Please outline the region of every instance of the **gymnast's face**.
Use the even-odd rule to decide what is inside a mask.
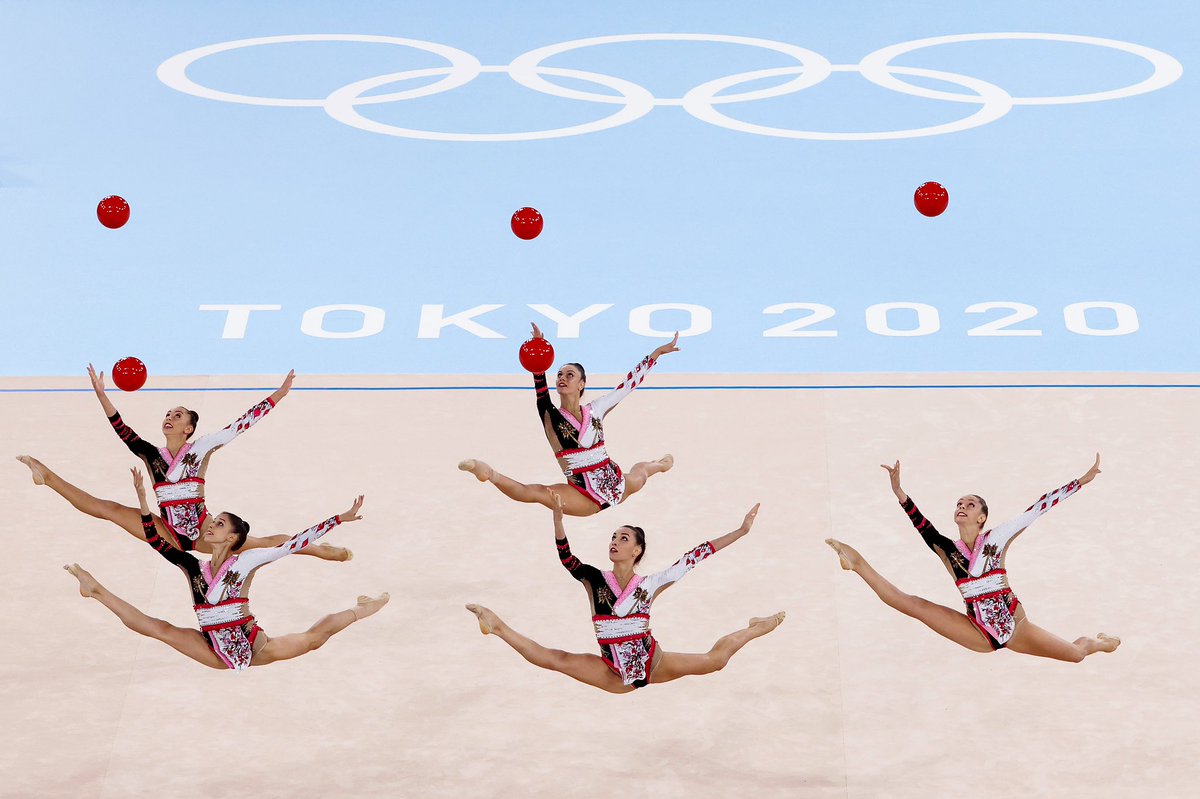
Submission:
[[[178,433],[186,436],[191,434],[194,429],[191,423],[191,416],[187,409],[180,407],[176,407],[167,411],[166,415],[162,424],[162,431],[164,435],[174,434]]]
[[[637,544],[634,532],[626,527],[620,527],[612,535],[609,552],[610,560],[615,563],[634,560],[642,553],[642,548]]]
[[[957,525],[969,525],[973,524],[982,527],[987,517],[983,511],[981,502],[976,495],[965,495],[956,502],[955,521]]]
[[[202,534],[202,540],[211,545],[218,545],[235,542],[237,536],[234,526],[225,513],[208,516],[205,522]]]
[[[562,367],[557,373],[556,386],[560,396],[578,396],[583,390],[585,383],[577,367],[571,364]]]

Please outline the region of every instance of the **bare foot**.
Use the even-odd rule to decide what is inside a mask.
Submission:
[[[490,634],[500,627],[502,623],[496,614],[489,609],[479,605],[469,604],[464,607],[476,615],[481,633],[485,635]]]
[[[342,548],[344,555],[344,557],[340,559],[344,562],[352,560],[354,556],[352,551],[348,548]]]
[[[674,463],[673,455],[667,454],[658,459],[658,463],[662,465],[662,471],[664,472],[668,471],[673,467]]]
[[[356,605],[353,611],[357,620],[360,620],[376,613],[385,605],[390,601],[390,594],[385,592],[375,598],[364,595],[358,596]]]
[[[492,478],[494,471],[489,465],[481,461],[471,459],[460,461],[458,467],[460,470],[472,473],[480,482],[487,482]]]
[[[46,475],[49,471],[41,462],[27,455],[22,455],[15,458],[28,467],[32,473],[32,478],[35,485],[44,485]]]
[[[1121,639],[1117,637],[1108,635],[1104,633],[1098,633],[1096,637],[1104,646],[1099,650],[1105,652],[1113,652],[1118,648],[1121,643]]]
[[[79,581],[79,588],[81,596],[86,597],[91,597],[100,589],[100,585],[92,575],[77,564],[63,565],[63,569],[67,571]]]
[[[856,571],[863,561],[862,557],[858,552],[848,545],[834,539],[830,538],[824,540],[838,555],[841,567],[846,570]]]
[[[749,627],[752,628],[758,626],[762,627],[761,631],[758,631],[760,635],[764,635],[776,629],[784,620],[786,616],[786,612],[782,611],[771,616],[765,617],[754,617],[749,620]]]

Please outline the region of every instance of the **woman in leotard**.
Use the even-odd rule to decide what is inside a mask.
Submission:
[[[881,465],[889,472],[892,490],[917,531],[953,577],[966,605],[965,613],[902,592],[875,571],[855,549],[831,538],[825,541],[838,553],[842,568],[856,572],[887,605],[918,620],[942,636],[975,652],[991,652],[1005,647],[1015,652],[1077,663],[1095,652],[1114,652],[1121,639],[1103,634],[1067,641],[1032,623],[1009,586],[1005,564],[1008,545],[1040,516],[1093,480],[1101,472],[1098,453],[1094,465],[1080,478],[1039,498],[1019,517],[991,529],[983,529],[989,514],[986,502],[977,495],[965,495],[957,501],[954,519],[960,534],[956,542],[940,534],[924,516],[900,486],[900,461],[891,466]]]
[[[673,464],[673,456],[667,455],[655,461],[636,463],[626,474],[609,457],[605,446],[603,422],[607,414],[643,381],[649,371],[663,354],[679,351],[677,332],[672,341],[659,347],[641,361],[613,390],[585,405],[580,402],[586,386],[586,372],[579,363],[566,363],[557,373],[556,386],[561,406],[556,408],[550,398],[545,373],[533,374],[538,414],[548,441],[566,478],[566,483],[550,485],[521,483],[501,474],[481,460],[463,460],[458,469],[471,472],[482,482],[490,482],[509,498],[526,503],[539,503],[553,509],[555,496],[561,499],[565,514],[573,516],[589,516],[619,503],[642,488],[651,476],[669,470]],[[532,324],[534,338],[545,338],[537,325]]]
[[[147,542],[187,577],[201,630],[181,628],[147,615],[101,586],[96,579],[76,563],[63,567],[79,580],[81,596],[97,599],[134,632],[159,640],[198,662],[211,668],[241,670],[303,655],[318,648],[349,625],[378,611],[390,600],[387,592],[374,599],[359,595],[356,606],[324,617],[305,632],[271,638],[261,631],[249,609],[249,589],[257,568],[304,548],[338,525],[358,520],[364,497],[358,496],[349,511],[330,518],[288,539],[278,547],[238,551],[249,533],[249,525],[229,512],[207,516],[201,536],[212,553],[211,561],[203,561],[170,545],[157,534],[147,501],[141,471],[131,469],[139,500],[141,521]]]
[[[157,533],[174,547],[186,551],[194,549],[211,555],[209,547],[199,536],[208,515],[205,504],[205,475],[211,455],[266,416],[289,393],[295,373],[291,371],[277,390],[223,429],[189,442],[199,419],[197,412],[181,407],[168,409],[161,427],[167,446],[156,447],[142,438],[126,424],[106,394],[103,372],[99,375],[89,363],[88,371],[94,391],[114,431],[132,453],[144,463],[152,478],[160,513],[154,517]],[[99,499],[64,480],[37,459],[24,455],[17,458],[31,470],[34,483],[50,487],[81,511],[94,517],[110,521],[136,537],[145,539],[137,510],[113,501]],[[304,553],[328,560],[348,560],[353,556],[346,548],[318,545],[306,549]],[[277,546],[287,540],[287,536],[247,537],[245,549]]]
[[[612,571],[604,571],[582,563],[571,553],[563,525],[564,504],[554,495],[554,528],[559,559],[568,572],[582,583],[587,593],[601,655],[569,653],[544,647],[512,629],[491,610],[472,603],[465,607],[477,616],[481,633],[497,635],[533,665],[563,673],[574,679],[612,693],[626,693],[651,683],[666,682],[686,676],[708,674],[722,669],[739,649],[751,640],[773,631],[785,618],[783,611],[767,617],[751,618],[747,627],[720,638],[707,654],[685,654],[661,651],[650,629],[650,606],[659,594],[687,574],[696,564],[749,533],[758,511],[757,503],[746,515],[739,528],[691,550],[669,568],[644,578],[634,573],[634,568],[645,552],[645,536],[640,527],[622,526],[612,534],[609,550]]]

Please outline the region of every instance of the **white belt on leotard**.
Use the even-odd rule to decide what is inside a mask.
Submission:
[[[204,483],[202,479],[195,478],[172,483],[159,483],[154,486],[155,495],[160,506],[169,503],[175,503],[199,500],[203,498]]]
[[[577,473],[599,465],[609,460],[609,456],[603,443],[599,443],[590,448],[577,450],[563,450],[558,456],[565,462],[564,475],[571,476]]]
[[[611,644],[643,637],[649,633],[649,616],[644,614],[631,614],[625,617],[603,616],[594,616],[593,620],[595,632],[599,643],[604,644]]]
[[[206,632],[224,627],[236,625],[248,619],[248,600],[244,598],[237,598],[210,605],[198,605],[194,606],[195,611],[202,630]]]
[[[965,600],[970,601],[986,595],[1002,592],[1009,589],[1006,572],[1004,569],[997,569],[985,574],[980,577],[957,581],[957,586]]]

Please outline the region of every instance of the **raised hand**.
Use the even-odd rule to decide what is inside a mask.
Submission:
[[[756,503],[745,516],[739,531],[743,534],[748,533],[753,525],[761,503]]]
[[[97,395],[103,397],[106,391],[103,372],[97,373],[91,363],[89,363],[87,369],[88,374],[93,388]]]
[[[1100,457],[1099,453],[1096,453],[1095,463],[1091,467],[1079,480],[1080,485],[1085,485],[1093,480],[1095,476],[1101,473],[1100,464]]]
[[[278,389],[270,397],[272,403],[274,404],[280,401],[290,392],[295,375],[295,371],[293,368],[287,375]]]
[[[135,489],[139,498],[144,499],[146,495],[145,493],[144,478],[139,468],[133,467],[135,468],[131,468],[131,472]]]
[[[531,323],[532,331],[532,337],[535,339],[543,339],[544,335],[536,323]]]
[[[131,472],[135,489],[138,497],[140,509],[143,514],[148,514],[150,511],[148,503],[143,475],[137,467],[131,468]]]
[[[364,499],[364,495],[359,495],[354,501],[350,509],[338,515],[338,519],[340,523],[346,523],[359,520],[363,517],[358,513],[362,506]]]
[[[552,507],[554,521],[559,524],[562,520],[564,515],[564,508],[562,498],[557,492],[552,492],[553,508]]]
[[[879,465],[889,473],[891,488],[899,500],[903,502],[907,497],[900,484],[900,464],[899,459],[890,467],[885,464]]]
[[[679,337],[678,331],[676,331],[673,339],[667,344],[662,345],[656,349],[654,351],[651,356],[652,359],[656,360],[665,354],[679,351],[679,347],[677,345]]]

